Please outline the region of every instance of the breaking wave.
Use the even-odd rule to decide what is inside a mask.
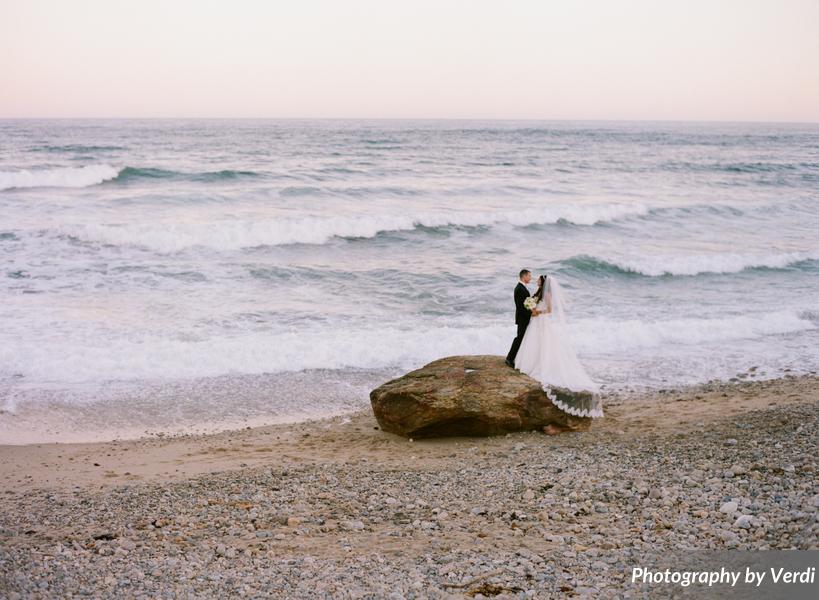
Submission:
[[[88,241],[117,245],[137,245],[161,252],[173,252],[199,246],[223,250],[233,250],[262,246],[274,246],[294,244],[324,244],[335,238],[373,238],[382,233],[390,232],[413,231],[417,229],[436,230],[458,227],[487,227],[496,225],[527,226],[565,223],[589,226],[611,221],[624,216],[646,213],[645,207],[621,205],[599,205],[595,206],[569,206],[506,212],[433,212],[414,215],[372,215],[339,217],[335,218],[317,217],[288,218],[252,221],[248,220],[228,220],[193,224],[158,223],[123,225],[88,224],[62,228],[60,233]]]
[[[560,262],[564,266],[583,273],[634,275],[651,277],[672,276],[692,276],[709,273],[720,274],[728,274],[757,269],[782,269],[808,267],[819,258],[819,250],[815,252],[789,252],[765,254],[745,254],[735,253],[692,255],[658,255],[621,259],[604,259],[593,256],[579,255]]]
[[[57,187],[80,188],[96,185],[108,180],[115,179],[119,173],[118,169],[106,164],[90,165],[74,168],[63,168],[28,170],[12,171],[0,171],[0,190],[4,190],[20,188]]]

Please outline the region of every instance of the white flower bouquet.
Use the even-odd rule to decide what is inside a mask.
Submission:
[[[534,310],[537,304],[537,300],[533,297],[530,296],[524,300],[524,307],[529,310],[532,311]]]

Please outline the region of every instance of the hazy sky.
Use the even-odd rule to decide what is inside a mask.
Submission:
[[[410,0],[0,0],[0,117],[394,117],[819,121],[819,0],[512,0],[502,1]]]

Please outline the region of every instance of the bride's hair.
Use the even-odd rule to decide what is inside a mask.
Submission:
[[[546,276],[540,275],[538,278],[538,288],[534,295],[537,302],[541,302],[545,294],[545,290]]]

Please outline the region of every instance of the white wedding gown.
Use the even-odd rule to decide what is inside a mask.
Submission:
[[[549,281],[550,285],[544,299],[538,303],[536,310],[545,312],[531,318],[515,360],[515,368],[540,382],[554,404],[563,411],[577,416],[602,417],[603,413],[599,395],[599,387],[589,376],[579,361],[571,343],[564,317],[562,293],[558,284],[550,277]],[[591,399],[586,395],[577,399],[578,405],[572,405],[570,401],[560,401],[550,393],[550,386],[566,388],[573,391],[586,391],[591,393]],[[552,301],[552,312],[547,314],[548,300]]]

